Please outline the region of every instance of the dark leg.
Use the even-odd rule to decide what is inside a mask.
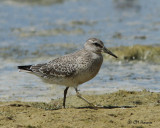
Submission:
[[[96,106],[87,100],[83,97],[82,97],[77,88],[75,88],[76,94],[77,92],[77,97],[78,97],[86,102],[93,107],[97,107]]]
[[[67,92],[69,88],[70,87],[66,87],[66,89],[64,91],[64,97],[63,102],[63,106],[65,109],[65,104]]]

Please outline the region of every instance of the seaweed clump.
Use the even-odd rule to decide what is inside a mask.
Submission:
[[[128,60],[126,61],[139,60],[153,62],[160,63],[160,58],[159,60],[160,52],[160,46],[156,46],[142,45],[134,45],[132,46],[122,46],[113,48],[109,48],[119,57],[120,60]]]

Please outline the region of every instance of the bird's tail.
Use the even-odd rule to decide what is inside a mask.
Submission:
[[[21,73],[21,71],[29,72],[32,72],[32,70],[30,69],[32,65],[25,65],[23,66],[19,66],[17,67]]]

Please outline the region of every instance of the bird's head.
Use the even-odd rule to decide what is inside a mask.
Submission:
[[[100,40],[96,38],[91,38],[87,40],[84,46],[85,49],[92,52],[97,53],[102,53],[103,52],[108,54],[116,58],[118,58],[118,57],[105,47],[103,42]]]

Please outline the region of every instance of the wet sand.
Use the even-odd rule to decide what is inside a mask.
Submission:
[[[49,103],[35,102],[22,102],[18,101],[14,102],[0,102],[0,127],[3,128],[51,128],[87,128],[95,128],[100,127],[98,128],[126,127],[139,128],[160,127],[160,93],[151,92],[144,90],[139,92],[131,91],[124,91],[120,90],[120,91],[114,93],[101,95],[84,95],[87,99],[100,106],[103,106],[98,109],[91,108],[84,102],[80,99],[75,96],[71,96],[67,97],[67,101],[66,103],[67,109],[61,109],[62,105],[62,99],[53,100]],[[131,108],[124,108],[125,106]]]

